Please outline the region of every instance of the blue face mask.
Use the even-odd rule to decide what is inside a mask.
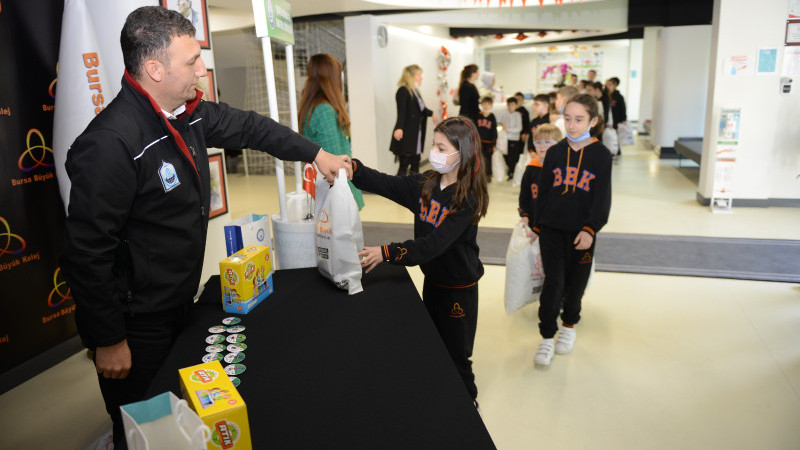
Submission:
[[[572,138],[567,132],[567,139],[571,142],[576,143],[590,138],[590,131],[591,127],[589,127],[584,133],[577,138]]]

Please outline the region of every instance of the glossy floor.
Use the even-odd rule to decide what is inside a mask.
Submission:
[[[583,316],[574,353],[566,356],[556,355],[550,368],[536,369],[531,362],[539,341],[535,306],[506,317],[503,309],[504,267],[488,266],[480,285],[480,308],[474,360],[483,418],[499,449],[559,448],[564,449],[717,449],[800,449],[800,285],[698,278],[597,273],[585,297]],[[697,169],[679,169],[674,161],[659,161],[650,151],[627,149],[623,160],[614,167],[614,196],[611,219],[605,231],[662,234],[800,239],[800,209],[785,208],[736,208],[733,215],[714,215],[694,201]],[[0,397],[0,448],[82,449],[108,428],[91,363],[80,353]],[[231,215],[277,210],[274,177],[229,177]],[[506,182],[490,185],[491,207],[483,226],[510,227],[516,221],[516,189]],[[384,200],[368,194],[362,220],[411,223],[411,213]],[[423,279],[418,269],[409,270],[419,288]]]

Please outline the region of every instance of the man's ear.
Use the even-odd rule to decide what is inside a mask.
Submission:
[[[164,67],[162,63],[155,59],[151,59],[146,61],[144,65],[145,72],[150,79],[155,82],[159,82],[163,80],[164,74]]]

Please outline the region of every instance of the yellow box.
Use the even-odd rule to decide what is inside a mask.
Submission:
[[[246,314],[273,292],[271,257],[270,247],[265,246],[250,245],[226,258],[220,262],[220,280],[222,295],[223,308],[225,312]]]
[[[207,444],[207,450],[252,449],[246,405],[218,360],[185,368],[179,370],[180,383],[183,397],[200,418],[211,429],[211,439]]]

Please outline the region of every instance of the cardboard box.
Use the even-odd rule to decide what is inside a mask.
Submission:
[[[223,301],[223,308],[225,312],[247,314],[265,298],[273,292],[271,254],[269,247],[252,245],[246,247],[221,261],[220,266],[220,278]]]
[[[207,363],[180,369],[179,373],[182,395],[192,409],[197,413],[200,418],[211,430],[211,438],[207,444],[207,450],[229,450],[252,449],[251,438],[246,405],[218,360]]]

